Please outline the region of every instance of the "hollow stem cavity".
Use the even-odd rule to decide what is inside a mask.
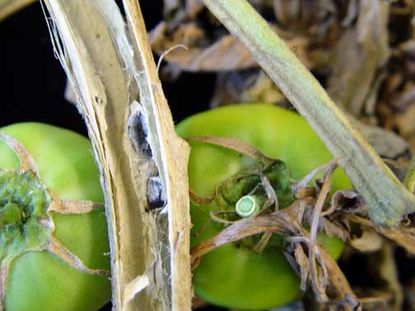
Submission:
[[[245,195],[238,200],[235,207],[236,213],[240,216],[244,218],[250,217],[255,215],[258,213],[260,209],[257,196],[251,195]]]

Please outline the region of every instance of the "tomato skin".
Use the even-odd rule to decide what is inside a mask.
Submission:
[[[109,279],[99,276],[93,276],[78,271],[47,251],[37,252],[28,251],[13,261],[8,277],[6,297],[6,310],[96,310],[109,301],[111,293],[111,287]],[[61,199],[74,200],[89,200],[103,203],[103,196],[99,181],[99,174],[93,158],[90,144],[87,139],[71,131],[40,123],[21,123],[1,128],[0,132],[11,136],[18,140],[32,156],[35,162],[40,179],[53,194]],[[52,213],[55,229],[53,234],[65,247],[79,258],[88,268],[110,270],[110,262],[105,213],[104,209],[98,209],[86,214],[78,215],[64,215]],[[0,169],[15,169],[19,167],[19,161],[15,153],[0,140]]]
[[[206,136],[234,137],[252,145],[268,157],[284,161],[288,167],[293,178],[298,180],[317,167],[330,161],[332,157],[328,150],[309,126],[301,117],[290,111],[267,104],[240,104],[221,107],[192,116],[177,125],[176,130],[181,137]],[[245,248],[240,248],[234,244],[228,244],[203,256],[199,265],[194,271],[193,283],[198,296],[213,304],[233,308],[256,310],[266,309],[286,304],[298,298],[300,294],[298,278],[284,257],[279,247],[268,247],[266,251],[259,255]],[[192,142],[188,168],[190,189],[199,195],[208,196],[213,195],[218,185],[248,165],[250,161],[231,150],[198,142]],[[210,221],[209,212],[217,209],[216,203],[197,205],[191,203],[191,215],[193,224],[191,246],[196,246],[206,239],[211,238],[224,227],[220,224]],[[333,179],[333,190],[352,188],[350,182],[342,170],[336,170]],[[329,253],[336,258],[340,255],[343,245],[341,241],[335,238],[324,237],[323,242],[328,248]]]

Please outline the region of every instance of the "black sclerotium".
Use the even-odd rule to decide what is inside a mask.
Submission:
[[[147,202],[150,209],[156,209],[164,207],[166,204],[166,196],[164,188],[162,184],[161,179],[159,176],[153,176],[148,179],[147,184]]]
[[[139,108],[131,114],[129,118],[128,125],[128,133],[134,149],[136,152],[148,158],[152,158],[152,152],[151,147],[148,141],[148,134],[149,132],[147,116],[139,104],[138,103],[134,106]]]

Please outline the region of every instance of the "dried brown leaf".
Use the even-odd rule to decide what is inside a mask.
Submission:
[[[353,190],[339,190],[334,193],[331,199],[331,208],[338,211],[349,212],[355,212],[363,209],[364,205],[364,201],[360,194]]]
[[[341,306],[348,310],[359,305],[357,299],[345,277],[336,263],[317,242],[312,242],[309,234],[302,227],[298,221],[298,209],[300,204],[297,203],[292,205],[287,209],[279,210],[270,214],[249,219],[243,219],[235,222],[227,227],[214,237],[202,243],[191,250],[193,268],[198,263],[203,255],[216,248],[229,243],[237,241],[249,236],[265,232],[270,233],[279,233],[287,236],[287,241],[291,243],[290,246],[285,249],[287,258],[294,268],[301,276],[303,289],[307,281],[309,281],[319,301],[326,302],[330,300],[334,300],[337,306]]]
[[[395,117],[396,125],[398,128],[399,133],[404,137],[406,137],[415,136],[415,99],[414,97],[413,103],[409,106],[407,110],[401,113],[396,114],[396,119]],[[415,91],[414,94],[415,96]]]
[[[197,142],[219,146],[235,151],[241,154],[249,157],[254,160],[262,163],[266,165],[272,163],[274,160],[266,156],[253,146],[241,140],[230,137],[208,136],[192,136],[185,139],[189,142]]]
[[[212,250],[226,244],[240,240],[246,237],[265,232],[280,233],[285,233],[289,228],[289,222],[286,214],[278,213],[265,216],[260,216],[253,218],[242,219],[227,227],[211,239],[205,241],[191,250],[192,262],[193,268],[199,261],[202,256]]]
[[[268,76],[261,70],[252,69],[250,70],[223,72],[218,72],[212,99],[210,101],[210,106],[215,107],[229,103],[239,103],[237,102],[256,103],[261,102],[273,104],[277,104],[284,101],[285,97]]]
[[[371,125],[367,125],[353,117],[349,115],[349,119],[353,126],[361,132],[362,134],[374,148],[378,154],[384,158],[393,159],[407,152],[409,148],[409,146],[407,142],[399,136],[391,131],[384,129],[380,127]]]
[[[342,36],[333,52],[332,73],[328,82],[328,91],[336,103],[341,105],[348,111],[354,115],[359,115],[365,107],[366,101],[377,78],[377,72],[385,63],[389,56],[387,21],[388,23],[389,2],[383,1],[361,0],[359,10],[360,10],[356,28],[350,28],[345,31]]]
[[[402,226],[397,228],[387,228],[376,226],[369,220],[365,218],[354,215],[349,215],[348,219],[353,222],[372,228],[380,234],[393,241],[398,245],[402,247],[412,254],[415,254],[415,227],[406,227]]]
[[[289,260],[292,266],[299,268],[299,274],[301,279],[301,283],[300,288],[304,291],[306,290],[307,286],[308,275],[310,270],[309,263],[309,261],[303,249],[300,244],[297,244],[294,249],[293,254],[294,254],[295,262],[291,260]],[[288,259],[291,256],[287,256]]]
[[[399,111],[403,111],[407,109],[409,105],[414,104],[415,102],[415,83],[412,80],[405,84],[404,89],[401,93],[399,93],[394,99],[393,97],[390,104]]]
[[[374,230],[368,229],[367,230],[363,230],[363,231],[359,237],[355,236],[350,239],[348,241],[351,246],[357,250],[361,252],[374,252],[380,250],[382,246],[383,242],[383,240],[380,235],[375,232]]]
[[[381,256],[381,260],[380,264],[376,266],[378,270],[381,279],[386,282],[386,289],[390,292],[393,299],[390,300],[391,310],[397,311],[402,310],[403,297],[402,288],[398,278],[398,273],[396,264],[394,256],[394,249],[391,243],[384,243],[382,250]]]
[[[187,50],[177,50],[165,55],[164,60],[173,65],[178,66],[181,70],[193,72],[205,72],[218,71],[218,72],[251,68],[258,68],[257,64],[238,39],[228,34],[223,35],[223,31],[219,28],[214,35],[205,33],[205,30],[198,26],[196,22],[183,21],[179,24],[177,20],[173,20],[169,22],[165,21],[160,22],[149,34],[152,48],[157,54],[161,55],[173,46],[181,44],[186,46]],[[319,57],[309,51],[310,41],[307,37],[293,37],[285,32],[287,43],[293,51],[301,60],[306,67],[311,68],[317,66],[320,61]],[[190,5],[188,14],[198,14],[202,8],[195,2],[194,7]],[[273,26],[276,32],[280,32],[284,35],[277,27]],[[217,38],[213,41],[209,37]]]
[[[199,44],[205,40],[205,32],[192,23],[184,24],[179,25],[170,36],[167,31],[167,23],[161,22],[150,34],[150,39],[152,47],[156,53],[161,54],[174,45],[181,44],[187,46],[188,50],[175,50],[165,56],[164,60],[175,65],[180,67],[180,69],[192,72],[199,71],[224,71],[256,67],[256,63],[252,58],[247,50],[243,46],[238,39],[230,35],[226,35],[211,44]]]
[[[357,310],[359,303],[356,296],[342,271],[340,269],[335,260],[322,248],[320,248],[320,254],[326,266],[328,272],[329,280],[329,292],[331,296],[337,297],[337,298],[341,304],[342,301],[345,305],[345,309],[350,309]]]
[[[181,1],[179,0],[163,0],[163,6],[164,14],[167,15],[171,12],[176,11],[174,10],[180,9]]]
[[[202,1],[203,0],[186,0],[185,7],[186,15],[191,19],[195,19],[200,12],[204,9],[204,5]]]
[[[285,99],[285,97],[279,89],[278,89],[273,82],[263,71],[259,71],[256,79],[253,84],[249,87],[243,89],[239,94],[240,99],[237,101],[244,102],[256,102],[277,103]]]

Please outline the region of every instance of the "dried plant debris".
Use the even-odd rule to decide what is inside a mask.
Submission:
[[[356,24],[344,31],[340,39],[333,50],[333,58],[331,66],[332,72],[328,81],[328,91],[336,103],[342,106],[348,111],[354,115],[360,115],[364,109],[366,102],[371,91],[372,87],[379,87],[379,82],[375,83],[379,74],[379,70],[385,63],[389,56],[387,24],[390,3],[386,1],[380,1],[362,0],[355,4],[360,6],[358,9],[349,7],[351,9],[359,11]]]
[[[151,44],[153,48],[158,54],[162,54],[163,52],[176,45],[181,44],[186,46],[187,50],[176,49],[164,57],[165,60],[177,66],[182,70],[194,72],[195,71],[223,71],[253,67],[255,63],[248,52],[237,39],[230,35],[226,35],[211,44],[208,44],[204,30],[193,23],[183,25],[179,25],[172,31],[168,31],[168,26],[165,22],[161,22],[150,34]]]
[[[301,278],[301,289],[313,292],[319,308],[337,310],[341,309],[350,310],[400,310],[404,302],[403,286],[399,281],[394,249],[398,246],[404,248],[408,253],[415,254],[415,227],[410,217],[402,227],[388,229],[374,225],[366,216],[365,204],[359,193],[354,190],[343,190],[335,192],[328,201],[331,185],[331,176],[337,165],[336,160],[313,170],[301,180],[291,183],[294,197],[290,196],[290,190],[279,185],[278,193],[272,190],[275,184],[270,173],[275,167],[279,167],[280,177],[285,174],[283,163],[268,158],[252,147],[234,139],[211,137],[195,137],[194,140],[229,148],[262,163],[263,175],[262,183],[267,189],[268,203],[263,203],[264,208],[247,218],[230,217],[228,213],[211,213],[211,221],[223,224],[223,230],[213,237],[200,243],[191,250],[193,268],[197,265],[204,254],[225,244],[239,241],[251,236],[256,236],[261,243],[255,244],[255,251],[260,252],[265,249],[272,234],[279,234],[285,237],[284,251],[288,260]],[[356,253],[366,254],[373,263],[369,272],[375,286],[364,288],[357,286],[356,291],[338,265],[328,254],[316,239],[319,232],[341,238],[354,248]],[[208,198],[192,193],[191,198],[196,204],[214,200],[218,202],[229,202],[230,198],[229,185],[246,178],[254,180],[259,168],[249,167],[247,169],[231,177],[218,187],[215,196]]]
[[[281,104],[286,101],[285,97],[279,89],[275,85],[271,79],[261,70],[260,71],[253,69],[255,70],[249,70],[222,72],[217,74],[215,90],[210,101],[210,107],[216,107],[227,103],[244,102],[264,102],[272,104]]]
[[[413,119],[415,115],[415,43],[415,28],[413,24],[415,13],[415,4],[411,1],[399,1],[391,7],[389,31],[391,50],[391,56],[387,68],[388,71],[384,82],[381,87],[383,92],[380,92],[378,102],[376,106],[376,115],[379,122],[384,128],[394,130],[408,142],[413,153],[415,150],[415,129]]]
[[[395,248],[393,244],[385,241],[380,249],[372,252],[363,254],[359,252],[359,259],[353,264],[361,267],[354,277],[356,279],[357,273],[359,273],[358,280],[355,280],[354,288],[356,292],[359,296],[366,296],[362,300],[364,303],[364,310],[407,310],[403,308],[404,296],[403,284],[400,282],[397,261],[395,254]]]
[[[259,12],[267,18],[270,24],[284,39],[303,63],[316,75],[338,104],[355,117],[354,124],[365,136],[383,158],[394,159],[408,152],[409,146],[415,151],[413,103],[414,92],[413,82],[409,82],[409,75],[395,77],[390,81],[398,66],[406,67],[399,72],[412,73],[412,79],[415,71],[414,52],[415,45],[409,29],[405,35],[399,34],[400,29],[390,31],[390,21],[396,20],[398,15],[409,25],[413,7],[410,1],[334,1],[330,0],[308,1],[295,0],[291,1],[276,0],[272,1],[259,0],[251,2]],[[165,0],[164,19],[152,31],[150,35],[153,50],[159,55],[180,44],[185,45],[187,49],[174,49],[164,56],[165,64],[162,68],[162,72],[173,73],[173,78],[182,71],[201,72],[217,72],[216,87],[211,99],[211,107],[226,103],[245,102],[268,102],[290,107],[289,103],[268,77],[260,70],[247,52],[237,40],[228,34],[212,15],[205,9],[200,0],[175,1]],[[401,138],[389,131],[397,131]],[[400,109],[394,108],[390,111],[389,104]],[[404,37],[397,42],[397,35]],[[386,128],[381,129],[379,124]]]
[[[301,0],[284,1],[280,0],[256,0],[250,1],[259,12],[266,17],[270,24],[287,43],[306,66],[314,73],[338,104],[357,119],[364,121],[368,127],[358,126],[366,135],[379,153],[386,158],[395,158],[407,151],[407,146],[397,139],[383,131],[371,127],[379,125],[385,129],[394,131],[407,141],[413,153],[415,149],[414,107],[415,103],[415,45],[413,19],[415,8],[413,1],[407,0],[388,1],[326,0],[307,1]],[[166,64],[163,69],[177,74],[181,71],[203,72],[210,71],[218,72],[216,89],[212,98],[212,106],[232,102],[247,102],[264,101],[287,105],[287,101],[281,96],[279,91],[259,69],[246,51],[218,22],[204,7],[201,0],[164,0],[164,19],[150,34],[153,50],[159,55],[179,44],[187,46],[188,50],[176,49],[164,57]]]
[[[164,57],[165,61],[176,70],[189,71],[193,72],[214,71],[220,72],[234,70],[240,70],[258,67],[248,52],[237,39],[228,34],[223,27],[219,25],[217,20],[206,10],[199,0],[176,1],[165,0],[164,7],[164,19],[150,32],[150,40],[153,49],[159,56],[172,47],[181,44],[187,46],[187,51],[175,50]],[[326,48],[320,45],[317,47],[316,40],[311,40],[310,34],[320,41],[321,36],[327,35],[329,27],[324,19],[325,10],[319,12],[325,6],[317,5],[310,5],[304,2],[301,11],[304,16],[304,24],[301,30],[295,28],[293,33],[289,26],[279,22],[273,15],[272,27],[285,39],[287,43],[308,68],[313,69],[319,67],[330,58]],[[273,7],[287,7],[289,2],[277,3],[280,1],[250,1],[261,13],[273,12]],[[314,28],[308,32],[308,27],[314,18],[325,25],[320,28]],[[279,18],[285,21],[288,18],[280,14]],[[293,13],[284,12],[289,15]]]
[[[320,190],[315,198],[304,196],[300,199],[296,200],[287,208],[278,210],[268,213],[264,212],[258,213],[256,217],[245,218],[227,223],[226,227],[217,235],[212,238],[201,243],[191,250],[193,266],[197,265],[201,256],[212,250],[225,244],[234,242],[250,236],[266,233],[277,233],[286,236],[287,245],[285,249],[286,255],[293,266],[301,276],[303,289],[311,287],[318,301],[325,303],[329,302],[339,307],[353,308],[359,306],[359,301],[350,286],[337,264],[323,248],[317,240],[317,232],[324,231],[329,234],[335,234],[344,238],[347,234],[341,229],[341,225],[335,230],[336,224],[330,220],[330,216],[338,210],[339,206],[327,209],[325,202],[330,188],[331,174],[335,167],[336,163],[331,163],[322,168],[326,173]],[[297,187],[297,192],[308,193]],[[317,190],[307,192],[316,194]]]
[[[360,217],[356,215],[349,215],[348,218],[350,221],[361,225],[364,227],[372,228],[380,234],[389,239],[393,241],[398,245],[402,247],[407,250],[410,254],[415,255],[415,227],[412,221],[408,217],[407,220],[408,224],[402,226],[398,228],[386,228],[375,226],[372,222],[367,219]]]
[[[224,225],[224,229],[215,236],[207,240],[203,241],[191,250],[192,263],[195,267],[203,255],[216,248],[226,244],[238,241],[251,236],[261,236],[258,243],[253,246],[253,250],[260,252],[265,249],[272,234],[276,233],[284,235],[288,246],[284,249],[288,259],[301,276],[303,291],[310,286],[319,302],[324,303],[330,303],[348,309],[358,307],[359,302],[347,280],[334,260],[325,251],[317,240],[317,232],[324,232],[329,235],[334,235],[346,239],[348,235],[342,223],[337,222],[336,214],[342,209],[349,211],[361,210],[362,204],[357,194],[347,192],[336,195],[331,206],[326,205],[331,186],[331,176],[337,165],[336,160],[314,170],[291,188],[289,174],[284,163],[280,161],[267,158],[250,146],[232,139],[200,137],[194,139],[232,149],[250,157],[258,162],[237,173],[219,185],[212,200],[216,201],[221,208],[221,212],[211,214],[211,220]],[[255,197],[264,199],[260,201],[258,210],[241,218],[232,216],[232,210],[241,215],[237,205],[242,201],[238,188],[244,193],[255,193]],[[324,173],[323,179],[317,179],[311,188],[308,183],[320,172]],[[197,203],[203,201],[207,198],[199,198],[193,193],[193,200]],[[224,208],[230,204],[229,210]],[[232,204],[236,201],[236,207]]]
[[[414,25],[415,5],[412,0],[381,1],[363,0],[314,0],[251,0],[250,2],[288,44],[297,56],[315,75],[335,100],[349,115],[353,126],[361,132],[393,169],[409,190],[414,184],[409,165],[410,154],[415,151],[415,29]],[[414,215],[408,215],[400,227],[387,229],[375,225],[366,218],[365,204],[356,190],[338,191],[328,200],[331,171],[336,165],[332,163],[311,173],[294,186],[295,200],[286,209],[268,210],[248,219],[236,220],[222,214],[212,214],[212,220],[223,224],[224,228],[221,233],[191,250],[195,266],[202,255],[215,248],[257,234],[264,243],[258,249],[266,248],[266,237],[274,233],[285,234],[287,243],[285,250],[288,258],[302,279],[302,288],[312,290],[318,302],[324,302],[323,308],[362,308],[366,310],[400,310],[404,304],[404,293],[411,292],[412,287],[401,284],[397,276],[394,250],[399,248],[412,255],[415,250]],[[237,102],[265,102],[293,108],[280,91],[258,67],[240,43],[230,35],[204,7],[201,0],[164,0],[164,19],[150,34],[153,50],[161,56],[172,47],[182,44],[188,49],[176,49],[165,55],[163,69],[177,74],[182,71],[201,72],[216,72],[216,86],[210,102],[211,107]],[[349,283],[337,263],[330,259],[316,240],[317,231],[339,237],[348,242],[354,254],[363,254],[371,258],[375,271],[371,277],[383,286],[362,289]],[[325,171],[324,177],[310,184],[317,171]],[[218,198],[202,198],[191,192],[192,200],[217,200]]]
[[[398,160],[400,179],[405,179],[410,151],[415,152],[415,28],[413,24],[415,13],[415,4],[410,0],[384,1],[360,0],[314,0],[250,0],[258,12],[265,16],[271,25],[287,42],[297,56],[313,72],[339,105],[352,116],[353,126],[363,133],[383,158]],[[272,192],[267,193],[269,206],[254,217],[239,219],[229,219],[228,215],[211,214],[212,221],[223,223],[223,230],[216,236],[192,249],[193,265],[197,264],[201,256],[215,248],[255,235],[265,242],[257,247],[259,251],[266,246],[268,236],[276,233],[286,235],[286,256],[301,277],[303,289],[312,291],[321,308],[331,309],[352,308],[370,310],[397,310],[414,306],[413,299],[415,276],[410,284],[402,284],[397,276],[397,264],[394,250],[398,248],[415,255],[415,233],[414,216],[410,214],[400,227],[388,229],[376,226],[366,218],[364,202],[356,190],[337,191],[329,201],[330,178],[335,162],[312,172],[302,181],[294,185],[294,201],[285,209],[274,208],[279,204]],[[149,34],[154,53],[164,57],[162,69],[178,74],[182,71],[199,72],[216,72],[216,87],[211,100],[211,107],[233,102],[265,102],[291,107],[288,101],[256,64],[237,39],[231,36],[206,9],[201,0],[164,0],[164,19]],[[349,243],[352,254],[365,254],[372,264],[371,278],[382,285],[363,289],[350,283],[335,261],[330,258],[316,238],[317,231],[339,237]],[[205,198],[190,192],[192,200],[211,200],[219,198]],[[323,178],[311,183],[319,170],[324,172]],[[255,154],[252,150],[243,147],[242,153]],[[170,49],[183,44],[187,49]],[[198,301],[194,305],[205,306],[204,302]],[[225,145],[231,143],[214,141]],[[409,186],[414,184],[410,178]]]

